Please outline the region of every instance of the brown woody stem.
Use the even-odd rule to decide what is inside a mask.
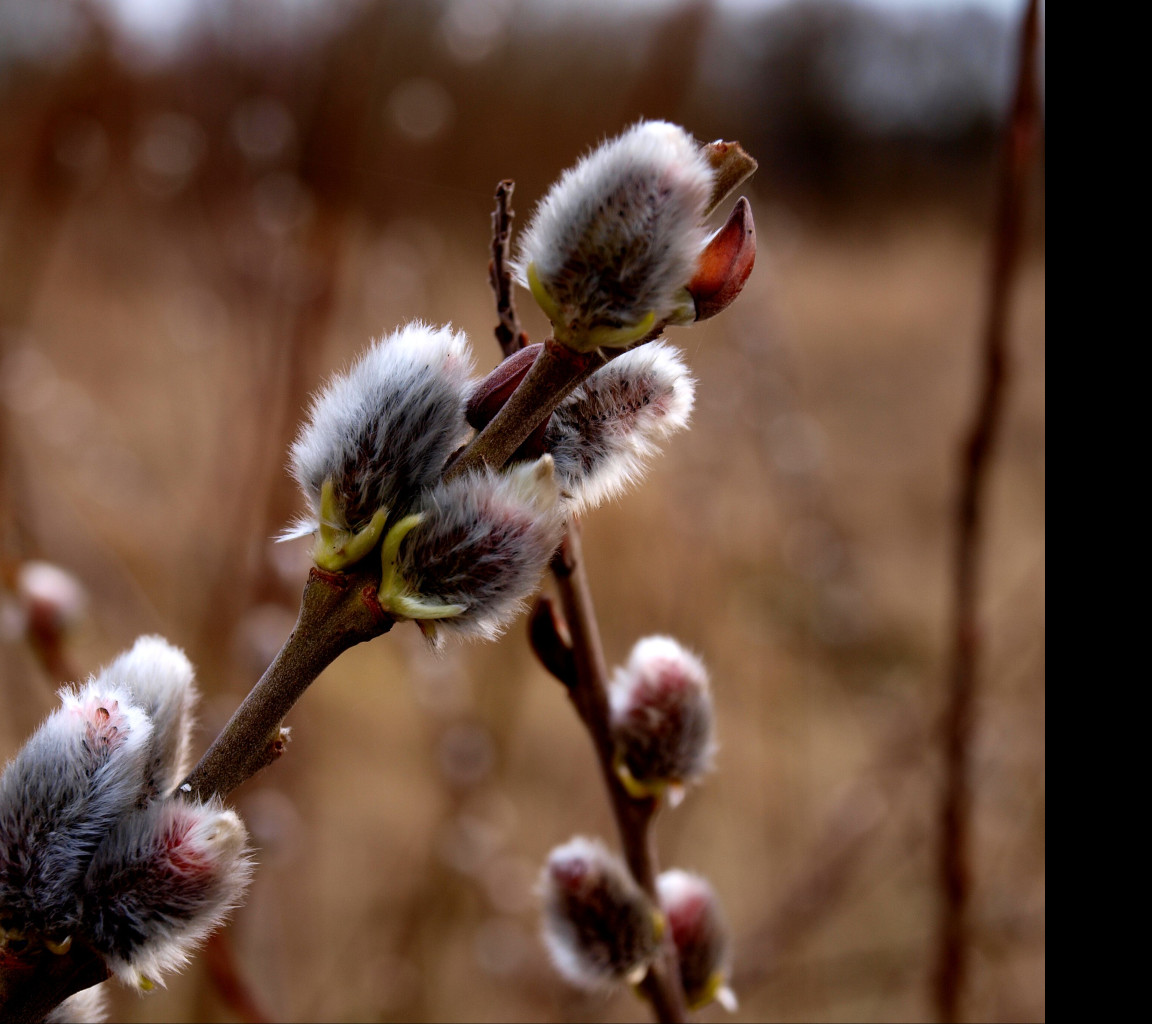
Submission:
[[[284,717],[320,673],[345,650],[387,632],[395,622],[376,601],[377,580],[367,571],[337,574],[313,568],[305,585],[296,626],[281,650],[185,781],[183,790],[200,801],[215,795],[223,797],[275,759]]]
[[[613,766],[615,749],[610,730],[606,663],[582,555],[578,522],[570,521],[565,539],[551,563],[571,641],[575,672],[574,684],[568,686],[568,694],[592,739],[609,797],[626,861],[637,882],[657,906],[656,880],[659,870],[651,826],[659,804],[655,798],[635,799],[626,792]],[[639,987],[662,1023],[687,1021],[686,1003],[679,972],[678,960],[670,929],[665,929],[662,952]]]
[[[605,361],[598,351],[586,353],[576,352],[549,338],[522,382],[503,407],[453,462],[445,476],[451,479],[470,469],[486,465],[497,469],[504,464],[537,426],[545,420],[566,396]]]

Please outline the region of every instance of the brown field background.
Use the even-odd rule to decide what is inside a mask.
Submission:
[[[990,108],[949,131],[866,132],[813,83],[827,39],[849,38],[864,16],[833,4],[801,4],[733,26],[706,2],[625,17],[528,16],[527,4],[472,4],[504,20],[469,23],[459,3],[348,4],[349,22],[291,30],[223,2],[176,59],[143,59],[83,3],[61,51],[24,49],[0,64],[0,544],[5,624],[0,644],[0,760],[10,757],[53,704],[54,680],[22,636],[12,582],[22,560],[43,557],[75,573],[90,599],[65,655],[80,678],[150,631],[184,647],[199,669],[204,746],[289,633],[307,566],[306,544],[269,541],[300,506],[283,462],[309,393],[377,336],[414,317],[466,329],[484,370],[498,361],[486,268],[493,187],[513,177],[520,224],[552,179],[590,145],[642,116],[676,119],[701,138],[739,138],[762,163],[748,190],[760,235],[758,264],[740,301],[715,321],[671,332],[699,380],[693,429],[670,440],[643,486],[584,522],[589,571],[610,663],[647,633],[670,633],[703,655],[713,674],[720,747],[714,774],[658,822],[660,861],[707,874],[724,903],[734,937],[738,1020],[919,1020],[933,1016],[929,983],[939,899],[933,860],[940,763],[936,725],[945,693],[950,550],[958,445],[973,408],[993,216],[998,113]],[[234,795],[260,854],[256,884],[226,934],[232,959],[266,1015],[277,1020],[647,1020],[646,1008],[631,996],[583,997],[555,976],[537,940],[536,874],[549,849],[577,833],[616,839],[589,745],[561,690],[529,653],[522,617],[500,643],[430,654],[410,625],[346,654],[294,709],[289,754]],[[974,1020],[1041,1020],[1045,1014],[1045,383],[1043,172],[1036,173],[1010,332],[1012,388],[988,497],[974,783],[973,967],[963,1013]],[[209,966],[230,951],[218,942],[159,993],[114,993],[113,1020],[226,1021],[246,1019]],[[987,58],[1010,78],[1013,26],[1004,26]],[[543,338],[544,319],[522,292],[519,306],[532,337]],[[9,5],[3,32],[25,31]]]

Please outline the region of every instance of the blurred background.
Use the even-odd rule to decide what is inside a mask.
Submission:
[[[661,862],[708,875],[725,905],[735,941],[736,1020],[913,1020],[931,1018],[939,718],[946,690],[950,549],[958,447],[974,406],[1001,127],[1011,94],[1021,2],[576,2],[513,0],[0,0],[0,759],[9,758],[53,705],[55,684],[93,671],[148,631],[182,645],[199,668],[205,746],[290,632],[307,567],[307,545],[270,542],[301,504],[284,471],[285,453],[312,390],[375,337],[414,317],[466,329],[484,370],[498,362],[487,267],[493,188],[510,176],[520,224],[552,180],[590,146],[642,117],[674,119],[702,139],[739,139],[761,164],[747,191],[760,235],[758,264],[740,301],[715,321],[671,332],[699,379],[694,429],[671,440],[641,489],[587,517],[584,544],[610,663],[622,662],[639,636],[669,632],[704,656],[713,674],[720,744],[716,771],[658,826]],[[115,1020],[648,1020],[631,995],[583,997],[554,975],[538,942],[534,882],[548,850],[578,833],[616,839],[589,745],[559,685],[533,660],[521,618],[501,642],[430,655],[412,626],[347,653],[296,706],[289,755],[234,796],[260,850],[256,884],[232,926],[161,993],[114,995]],[[1041,1020],[1045,1014],[1044,695],[1044,189],[1042,165],[1030,181],[1023,267],[1010,312],[1011,390],[988,503],[975,773],[973,967],[963,1012],[974,1020]],[[31,641],[21,574],[37,558],[64,568],[82,585],[65,649],[47,653]],[[524,326],[539,341],[546,321],[520,292]]]

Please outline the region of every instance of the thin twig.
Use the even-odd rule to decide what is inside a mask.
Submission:
[[[190,796],[203,800],[213,796],[223,797],[277,757],[283,742],[282,720],[323,669],[349,648],[387,632],[395,622],[376,601],[375,580],[364,569],[341,575],[313,568],[305,585],[297,625],[259,682],[255,685],[180,788]]]
[[[972,421],[962,448],[955,525],[952,639],[948,699],[944,723],[945,774],[940,807],[938,865],[941,903],[933,997],[939,1018],[947,1023],[958,1020],[968,968],[967,916],[970,887],[971,756],[978,685],[977,664],[980,647],[978,607],[985,501],[991,460],[1000,431],[1009,376],[1007,334],[1009,302],[1019,263],[1027,181],[1039,131],[1036,73],[1039,27],[1039,0],[1030,0],[1021,31],[1016,92],[1002,156],[997,223],[990,269],[988,306],[982,341],[982,383]]]
[[[574,520],[569,523],[564,541],[553,559],[552,566],[571,643],[575,672],[574,685],[568,686],[568,694],[593,741],[601,771],[608,792],[624,857],[634,878],[657,906],[659,902],[656,886],[659,869],[651,826],[659,805],[655,798],[635,799],[628,794],[613,766],[615,747],[610,732],[607,687],[607,666],[583,560],[579,524]],[[660,958],[650,968],[640,987],[661,1023],[687,1021],[687,1011],[671,929],[666,929]]]
[[[495,329],[496,338],[505,358],[522,348],[529,342],[522,328],[515,307],[511,273],[508,266],[509,242],[514,213],[510,204],[515,185],[511,179],[505,179],[499,183],[495,194],[496,206],[492,216],[493,233],[489,269],[489,280],[496,297],[496,303],[499,322]]]

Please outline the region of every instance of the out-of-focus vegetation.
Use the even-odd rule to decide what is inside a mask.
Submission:
[[[73,571],[90,591],[89,615],[68,649],[83,674],[149,631],[183,645],[200,670],[207,743],[290,630],[307,563],[305,545],[269,542],[299,506],[282,464],[309,392],[374,336],[409,318],[452,322],[470,333],[484,369],[498,361],[485,268],[494,185],[513,176],[521,224],[550,181],[592,143],[642,116],[674,119],[702,138],[738,138],[762,165],[749,187],[761,242],[758,265],[740,302],[716,321],[674,332],[700,381],[694,429],[671,442],[642,489],[587,519],[585,543],[609,658],[621,661],[639,635],[670,632],[700,653],[713,670],[721,746],[716,772],[659,826],[662,862],[707,874],[727,908],[735,936],[738,1019],[922,1019],[930,1010],[936,719],[942,698],[950,516],[958,438],[973,398],[999,126],[1010,92],[1015,26],[981,10],[951,7],[890,15],[838,2],[797,2],[743,15],[705,2],[632,9],[508,0],[204,3],[168,37],[126,36],[103,3],[0,2],[0,561],[6,589],[22,560],[44,557]],[[613,835],[590,749],[558,685],[533,661],[519,624],[500,644],[433,655],[404,627],[342,658],[294,710],[290,754],[236,795],[262,853],[255,889],[229,932],[235,963],[275,1020],[646,1019],[636,1000],[580,997],[554,976],[535,937],[534,876],[549,848],[576,833]],[[1013,390],[992,488],[984,602],[987,629],[977,744],[973,1019],[1044,1017],[1044,241],[1042,172],[1034,183],[1025,260],[1012,320]],[[13,602],[6,599],[0,655],[0,757],[9,757],[52,704],[52,680],[21,639]],[[242,1016],[203,956],[163,994],[116,997],[114,1019],[233,1020]],[[535,340],[546,324],[525,295],[520,310]]]

